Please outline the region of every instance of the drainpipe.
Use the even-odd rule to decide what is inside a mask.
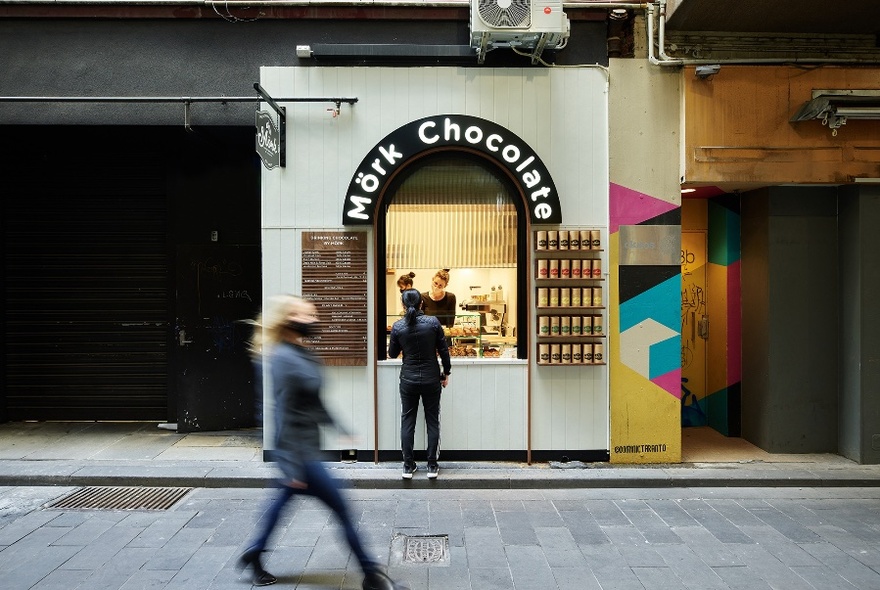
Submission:
[[[671,59],[665,52],[664,44],[665,42],[665,2],[660,2],[660,17],[658,27],[659,31],[658,38],[660,58],[655,57],[654,44],[654,30],[655,14],[657,7],[653,4],[649,5],[646,13],[647,27],[647,32],[648,58],[650,63],[659,66],[679,66],[684,65],[684,60],[678,59]]]

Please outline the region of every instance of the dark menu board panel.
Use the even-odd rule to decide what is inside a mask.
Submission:
[[[327,365],[340,366],[367,366],[367,232],[304,232],[302,238],[302,284],[303,296],[316,304],[321,325],[320,335],[309,339],[312,349]]]

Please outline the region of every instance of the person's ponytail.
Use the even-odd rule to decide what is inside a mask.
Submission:
[[[412,326],[416,323],[416,319],[419,314],[421,303],[421,296],[420,292],[414,289],[407,289],[402,292],[401,299],[402,303],[406,310],[404,318],[408,326]]]

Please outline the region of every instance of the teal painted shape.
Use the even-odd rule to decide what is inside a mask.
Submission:
[[[650,319],[680,334],[681,326],[681,275],[678,274],[620,305],[620,331],[623,332],[644,321]]]
[[[739,260],[741,256],[740,243],[740,215],[724,206],[710,202],[708,208],[709,227],[708,236],[708,259],[710,263],[727,266]]]
[[[725,388],[706,396],[702,405],[707,408],[708,418],[708,425],[725,436],[729,436],[728,411],[728,391],[726,387]]]
[[[649,379],[654,379],[681,367],[681,340],[680,335],[651,345],[650,349],[649,360]]]

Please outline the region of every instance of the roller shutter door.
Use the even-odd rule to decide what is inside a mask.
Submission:
[[[10,175],[0,181],[4,185],[5,395],[7,420],[165,420],[168,412],[168,362],[169,280],[166,230],[168,223],[164,166],[161,158],[131,150],[130,144],[104,144],[110,134],[119,140],[119,134],[84,127],[30,143],[23,133]]]

